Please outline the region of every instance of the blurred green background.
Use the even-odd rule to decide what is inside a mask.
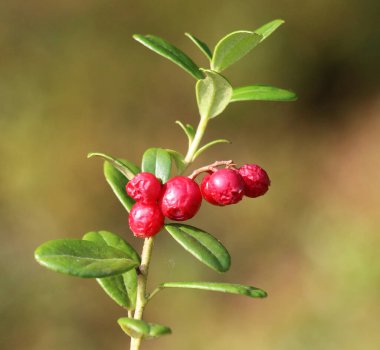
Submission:
[[[171,326],[175,334],[145,344],[144,349],[253,349],[272,350],[357,349],[376,350],[380,348],[379,316],[380,174],[379,2],[374,0],[242,1],[157,1],[85,0],[79,1],[9,0],[0,2],[0,234],[0,349],[56,350],[71,349],[77,350],[128,349],[128,340],[115,321],[124,314],[93,281],[72,278],[45,270],[33,260],[33,251],[42,241],[65,237],[78,237],[90,230],[107,229],[123,235],[136,246],[142,245],[129,231],[125,212],[104,180],[101,160],[85,160],[89,151],[100,151],[138,162],[145,148],[158,146],[186,151],[186,140],[174,120],[196,124],[197,118],[193,79],[179,68],[136,43],[130,36],[135,33],[160,35],[190,54],[202,66],[206,60],[183,34],[187,30],[212,45],[227,32],[242,29],[252,30],[275,18],[284,18],[287,23],[243,60],[225,72],[235,86],[257,83],[289,88],[299,93],[299,101],[291,103],[249,102],[231,105],[222,116],[211,123],[205,140],[229,138],[233,145],[219,145],[200,157],[197,165],[201,166],[217,159],[233,159],[239,164],[254,162],[266,168],[272,178],[272,187],[266,196],[223,209],[206,204],[191,223],[215,234],[231,252],[234,264],[226,275],[218,275],[195,260],[164,232],[158,237],[153,257],[150,286],[169,280],[215,280],[251,284],[267,290],[271,296],[263,300],[198,291],[168,290],[159,294],[146,311],[146,320]]]

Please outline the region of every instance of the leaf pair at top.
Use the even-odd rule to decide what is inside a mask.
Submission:
[[[279,27],[284,21],[279,19],[268,23],[254,31],[238,31],[230,33],[218,42],[213,53],[206,44],[194,36],[188,33],[184,33],[205,55],[211,62],[210,69],[219,73],[243,57]],[[203,79],[205,76],[199,68],[188,55],[165,40],[157,36],[151,35],[143,35],[137,34],[132,37],[150,49],[175,63],[197,79]]]

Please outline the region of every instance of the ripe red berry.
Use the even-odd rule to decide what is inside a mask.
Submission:
[[[270,184],[270,180],[266,171],[259,166],[254,164],[246,164],[239,168],[239,172],[243,179],[245,184],[245,195],[249,197],[254,198],[265,194],[268,190]]]
[[[177,221],[184,221],[193,217],[198,211],[201,205],[202,197],[198,184],[193,180],[187,177],[181,176],[176,176],[168,181],[164,184],[161,198],[159,204],[163,214],[170,219]]]
[[[153,236],[160,231],[164,224],[164,217],[159,208],[157,204],[153,203],[147,204],[138,202],[134,204],[129,214],[129,225],[132,231],[136,237],[145,238]]]
[[[215,172],[211,175],[207,176],[203,179],[201,187],[203,196],[209,203],[216,205],[223,206],[237,203],[243,198],[244,194],[244,183],[242,178],[239,173],[235,170],[229,169],[220,169]]]
[[[143,172],[136,175],[132,180],[127,183],[126,187],[126,191],[128,195],[138,202],[147,203],[153,203],[157,202],[160,196],[162,186],[159,180],[152,174],[148,172]]]
[[[208,202],[214,205],[219,205],[213,198],[210,193],[209,190],[208,186],[210,177],[211,177],[211,174],[207,174],[202,180],[200,188],[201,188],[201,192],[203,196],[204,199]]]

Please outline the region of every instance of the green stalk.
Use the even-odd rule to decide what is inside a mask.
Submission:
[[[143,248],[141,256],[141,264],[139,268],[139,271],[137,287],[137,293],[136,308],[134,314],[134,319],[142,320],[143,311],[145,307],[150,299],[150,297],[147,293],[146,289],[149,266],[151,258],[154,239],[152,237],[145,239]],[[188,151],[184,160],[186,165],[185,169],[192,163],[194,156],[198,149],[201,141],[206,129],[208,122],[209,118],[201,118],[193,140],[189,146]],[[139,350],[141,346],[142,338],[131,338],[130,350]]]

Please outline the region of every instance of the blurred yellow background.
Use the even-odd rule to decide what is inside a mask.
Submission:
[[[87,152],[98,151],[138,162],[146,148],[156,146],[186,151],[186,140],[174,120],[197,124],[193,78],[176,66],[146,49],[131,38],[134,33],[152,33],[163,37],[188,53],[201,66],[206,64],[204,57],[182,33],[188,31],[213,46],[225,34],[238,29],[253,30],[274,18],[284,18],[287,23],[247,57],[225,72],[235,86],[259,83],[292,89],[298,93],[299,101],[290,103],[246,102],[229,106],[222,116],[212,121],[205,139],[228,138],[233,145],[219,145],[200,157],[196,165],[200,166],[218,159],[233,159],[239,164],[254,162],[263,166],[270,174],[272,187],[266,196],[221,209],[204,203],[200,214],[190,222],[216,235],[230,251],[233,261],[231,271],[220,276],[195,260],[164,232],[157,237],[150,278],[150,287],[162,281],[197,280],[225,281],[255,285],[269,291],[269,298],[262,300],[200,291],[168,290],[159,294],[147,308],[145,319],[172,327],[173,335],[145,343],[144,349],[193,349],[330,350],[379,350],[380,226],[380,169],[379,6],[376,0],[242,1],[110,1],[90,0],[74,1],[0,1],[0,234],[0,348],[4,350],[79,350],[128,349],[128,340],[115,321],[124,314],[93,281],[70,277],[45,270],[33,260],[33,250],[44,241],[64,237],[80,237],[89,230],[107,229],[123,235],[138,248],[142,244],[129,231],[125,212],[103,178],[101,160],[86,160]]]

